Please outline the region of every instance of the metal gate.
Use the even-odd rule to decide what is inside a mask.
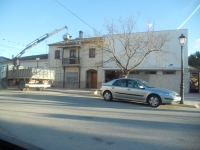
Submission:
[[[199,93],[199,81],[200,75],[199,77],[200,73],[190,73],[190,93]]]

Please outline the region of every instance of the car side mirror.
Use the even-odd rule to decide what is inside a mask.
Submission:
[[[142,86],[139,86],[140,89],[146,89]]]

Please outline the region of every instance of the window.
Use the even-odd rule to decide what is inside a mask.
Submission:
[[[156,74],[156,71],[146,71],[145,74]]]
[[[123,80],[118,80],[113,83],[114,87],[115,86],[127,87],[126,82],[126,80],[122,79]]]
[[[55,53],[55,59],[60,59],[60,50],[56,50]]]
[[[96,49],[92,48],[90,49],[89,50],[89,58],[94,58],[95,56],[95,50]]]
[[[67,75],[67,83],[70,84],[77,84],[78,82],[78,73],[76,72],[68,72]]]
[[[70,64],[75,64],[76,62],[76,50],[70,50]]]
[[[140,72],[136,70],[134,70],[129,73],[130,74],[139,74]]]
[[[140,83],[142,83],[145,86],[149,88],[154,88],[154,86],[151,84],[143,80],[139,79],[139,82],[138,82],[140,86]],[[139,82],[141,82],[139,83]]]
[[[176,74],[176,72],[174,71],[163,71],[163,74]]]
[[[132,80],[128,80],[128,87],[133,88],[138,88],[138,85],[136,81]]]
[[[76,56],[76,50],[70,50],[70,58],[75,58]]]

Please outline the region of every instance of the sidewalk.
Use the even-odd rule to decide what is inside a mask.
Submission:
[[[200,108],[200,93],[187,93],[185,94],[184,95],[184,101],[186,105],[191,105],[195,107],[196,108]]]
[[[49,91],[62,92],[72,94],[81,94],[92,95],[101,96],[99,94],[95,94],[95,91],[98,91],[98,89],[93,89],[89,88],[85,89],[78,89],[64,88],[58,88],[53,87],[49,88],[46,88],[45,91]]]
[[[98,90],[100,89],[78,89],[62,88],[58,88],[53,87],[49,88],[46,88],[45,91],[51,91],[62,92],[72,94],[80,94],[89,95],[96,96],[100,96],[99,92]],[[187,105],[192,106],[196,108],[200,108],[200,93],[187,93],[185,94],[184,95],[184,105],[187,106]]]

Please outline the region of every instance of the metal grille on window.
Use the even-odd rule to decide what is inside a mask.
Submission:
[[[67,83],[70,84],[77,84],[78,82],[78,73],[76,72],[71,72],[67,73]]]
[[[154,71],[146,71],[145,74],[156,74],[158,72]]]
[[[177,72],[173,71],[163,71],[163,74],[175,74]]]

